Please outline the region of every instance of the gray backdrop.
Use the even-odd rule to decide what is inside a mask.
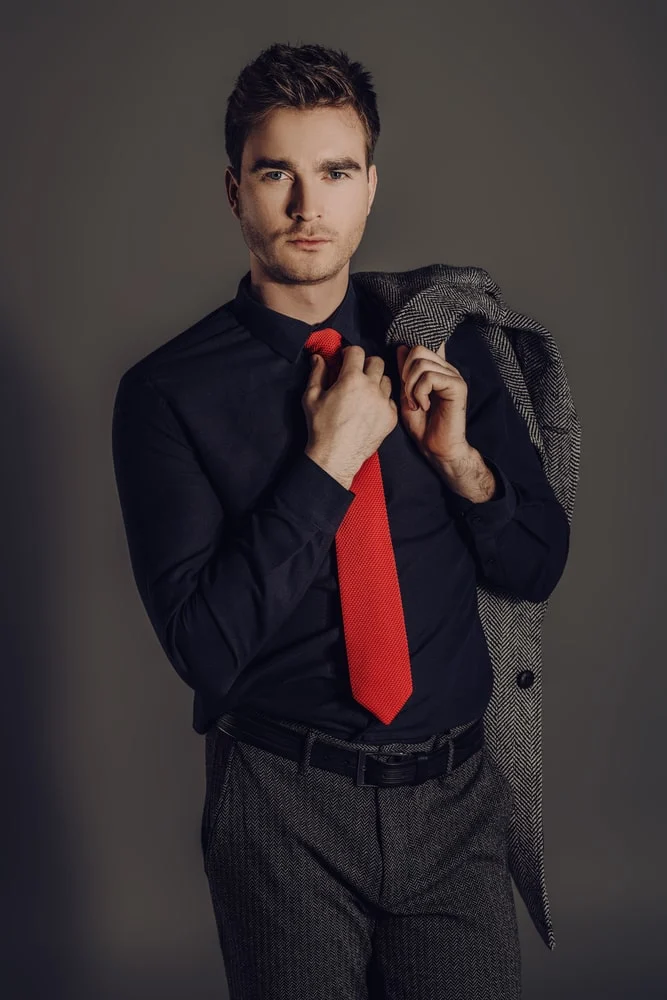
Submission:
[[[3,4],[1,257],[4,627],[2,758],[3,767],[1,993],[6,998],[224,999],[224,971],[200,855],[199,828],[204,791],[203,740],[191,728],[191,695],[162,654],[133,585],[109,454],[111,409],[118,379],[127,366],[233,296],[249,255],[225,199],[223,125],[226,99],[242,66],[273,41],[316,42],[344,49],[374,74],[383,126],[377,149],[378,193],[351,270],[401,270],[439,262],[485,266],[511,304],[551,329],[562,351],[583,427],[582,472],[567,568],[550,602],[544,629],[544,709],[546,862],[558,948],[549,954],[519,901],[526,1000],[656,998],[667,994],[664,760],[667,682],[662,642],[665,565],[665,87],[666,5],[656,2],[371,2],[222,4],[206,0],[96,3],[19,0]]]

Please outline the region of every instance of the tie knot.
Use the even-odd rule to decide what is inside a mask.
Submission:
[[[332,360],[337,355],[341,348],[342,336],[339,332],[332,328],[325,328],[311,332],[304,345],[305,349],[312,353],[317,353],[322,355],[326,361]]]

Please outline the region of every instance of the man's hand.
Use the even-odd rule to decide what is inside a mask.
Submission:
[[[402,381],[400,413],[402,420],[424,455],[429,461],[440,463],[454,463],[471,454],[471,446],[466,437],[467,384],[457,369],[445,359],[445,341],[435,353],[421,344],[410,348],[400,343],[397,348],[398,371]],[[418,408],[410,409],[410,401],[416,402]]]

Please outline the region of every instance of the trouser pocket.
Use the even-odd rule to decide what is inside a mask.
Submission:
[[[511,785],[504,773],[489,752],[487,745],[485,743],[484,748],[484,755],[489,769],[492,773],[497,786],[502,794],[508,814],[512,813],[515,804],[514,793]]]
[[[201,847],[205,872],[207,871],[209,858],[216,828],[228,790],[232,762],[235,753],[237,742],[235,737],[217,728],[215,724],[205,734],[205,758],[206,780],[205,796],[201,824]]]

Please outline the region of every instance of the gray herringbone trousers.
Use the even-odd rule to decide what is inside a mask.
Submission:
[[[521,997],[521,959],[516,911],[507,860],[507,831],[512,805],[512,790],[484,746],[455,769],[417,785],[355,785],[354,778],[290,760],[232,737],[213,726],[206,735],[206,794],[202,819],[202,850],[231,1000],[514,1000]],[[423,742],[374,745],[345,741],[296,722],[270,720],[341,746],[377,751],[379,756],[439,749],[446,743],[446,734],[435,734]],[[452,736],[467,729],[469,724],[451,730]]]

